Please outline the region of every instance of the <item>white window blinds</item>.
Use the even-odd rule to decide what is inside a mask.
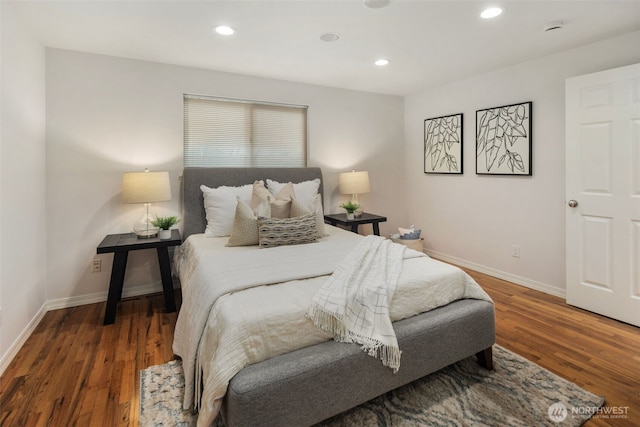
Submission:
[[[184,95],[184,166],[190,167],[306,167],[307,155],[307,106],[301,106],[276,104],[189,95]]]

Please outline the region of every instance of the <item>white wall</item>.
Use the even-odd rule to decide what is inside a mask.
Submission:
[[[366,210],[387,215],[390,221],[381,227],[383,234],[406,222],[402,176],[395,173],[403,167],[403,98],[344,90],[133,60],[47,48],[46,76],[47,94],[47,165],[48,267],[47,299],[55,306],[88,301],[106,297],[112,258],[112,254],[104,255],[102,273],[89,273],[89,267],[97,246],[106,234],[127,232],[142,212],[142,206],[124,205],[120,202],[122,172],[149,169],[154,170],[169,170],[172,181],[173,201],[155,204],[158,214],[180,214],[178,174],[182,171],[183,128],[183,94],[187,93],[309,105],[308,116],[310,165],[323,167],[325,182],[325,205],[328,212],[340,210],[336,207],[346,198],[335,191],[338,173],[352,168],[369,171],[374,192],[362,197]],[[160,280],[155,251],[131,252],[125,280],[125,293],[146,292],[150,283],[158,288]]]
[[[565,203],[564,86],[565,78],[640,62],[640,32],[635,32],[490,73],[421,92],[405,98],[405,151],[409,222],[422,226],[426,249],[436,256],[558,295],[564,295],[565,281]],[[479,176],[475,174],[475,110],[516,103],[533,100],[533,177]],[[424,175],[423,170],[423,119],[456,113],[464,113],[464,175]],[[513,244],[521,247],[521,258],[510,256]]]
[[[4,368],[5,363],[19,347],[36,321],[45,301],[46,259],[45,245],[47,221],[45,199],[45,49],[21,24],[10,3],[0,2],[1,18],[1,87],[0,202],[0,304],[2,308],[0,331],[0,373]]]

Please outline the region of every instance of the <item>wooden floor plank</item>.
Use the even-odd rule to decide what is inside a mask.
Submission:
[[[164,313],[162,294],[125,299],[119,304],[116,321],[113,325],[102,326],[105,304],[101,303],[48,312],[0,379],[0,423],[3,427],[22,426],[113,426],[138,425],[140,369],[174,359],[171,348],[177,313]],[[467,270],[493,298],[496,306],[497,343],[596,394],[605,396],[608,407],[627,407],[628,419],[595,418],[585,423],[587,427],[622,426],[640,426],[640,329],[632,326],[567,305],[562,299],[503,281],[483,274]],[[177,290],[175,299],[180,307],[180,294]]]

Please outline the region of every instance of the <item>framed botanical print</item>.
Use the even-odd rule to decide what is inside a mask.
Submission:
[[[428,174],[432,173],[441,174],[463,174],[463,114],[451,115],[428,119],[424,120],[424,173]]]
[[[532,175],[532,101],[522,103],[490,108],[476,111],[476,174],[501,175]]]

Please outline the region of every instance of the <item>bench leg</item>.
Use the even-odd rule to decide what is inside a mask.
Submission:
[[[478,361],[480,365],[488,370],[494,370],[492,352],[492,347],[489,347],[476,354]]]

